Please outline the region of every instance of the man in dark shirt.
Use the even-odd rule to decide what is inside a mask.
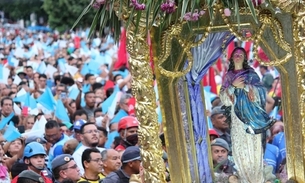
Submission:
[[[104,180],[103,178],[103,183],[129,183],[130,176],[133,174],[139,174],[140,170],[141,162],[140,150],[139,147],[135,146],[129,146],[131,147],[127,147],[123,154],[121,159],[122,165],[121,169],[117,171],[113,172],[111,172]]]

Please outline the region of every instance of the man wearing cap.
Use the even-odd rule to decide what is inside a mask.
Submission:
[[[229,133],[228,134],[229,127],[228,123],[226,121],[225,110],[220,106],[216,106],[218,107],[214,107],[211,113],[211,120],[213,125],[213,129],[216,131],[220,138],[224,139],[229,145],[230,148],[231,146],[231,137]]]
[[[17,183],[25,183],[23,182],[30,183],[45,183],[44,179],[38,174],[31,170],[25,170],[19,174],[18,178]]]
[[[36,173],[41,175],[44,180],[45,183],[52,183],[52,180],[45,175],[45,159],[46,153],[44,148],[40,143],[36,142],[32,142],[28,144],[27,144],[24,149],[24,160],[25,164],[27,164],[29,170],[36,172]],[[10,182],[15,183],[16,183],[18,179],[19,175],[18,175]]]
[[[11,170],[11,174],[12,178],[16,177],[18,175],[23,171],[28,169],[28,168],[27,164],[24,163],[23,158],[18,160],[12,165]],[[26,138],[25,142],[25,146],[32,142],[36,142],[40,143],[44,148],[46,152],[46,140],[43,138],[35,136],[31,136],[27,138]],[[52,174],[45,166],[45,169],[43,171],[47,172],[47,177],[52,178]],[[47,164],[47,160],[48,160],[46,156],[45,162],[46,162],[45,164]]]
[[[71,179],[72,181],[77,182],[80,178],[79,169],[74,160],[72,156],[68,154],[64,154],[57,156],[52,162],[52,170],[55,181],[55,183],[60,183],[65,179]]]
[[[228,157],[230,150],[228,143],[224,140],[220,138],[216,138],[211,142],[212,160],[213,158],[214,169],[216,168],[215,172],[220,173],[232,174],[236,171],[234,168],[234,163],[229,160]]]
[[[127,147],[123,154],[121,158],[122,166],[120,170],[110,173],[103,181],[103,183],[129,183],[130,176],[133,174],[139,174],[140,170],[141,162],[140,150],[139,147],[135,146],[129,146],[131,147]]]
[[[217,138],[219,138],[219,136],[217,132],[213,129],[209,129],[210,142],[211,141],[212,141]]]
[[[137,119],[135,117],[131,116],[125,116],[127,117],[123,117],[119,122],[118,127],[118,131],[120,135],[121,139],[120,145],[119,145],[114,149],[120,152],[122,152],[128,147],[137,145],[138,141],[138,127],[139,123]]]

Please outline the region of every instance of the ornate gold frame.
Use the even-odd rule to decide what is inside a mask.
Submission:
[[[192,57],[190,49],[203,42],[206,36],[211,32],[228,30],[241,40],[255,40],[254,55],[257,60],[255,48],[259,45],[266,51],[272,62],[261,64],[277,66],[280,70],[283,89],[283,100],[285,128],[287,148],[287,165],[289,178],[301,182],[305,182],[305,148],[303,144],[305,140],[305,45],[304,29],[305,25],[305,13],[302,9],[289,13],[284,12],[277,14],[267,9],[261,9],[257,12],[259,23],[255,23],[251,14],[248,10],[241,8],[240,25],[235,19],[224,16],[222,4],[217,4],[214,8],[215,15],[214,20],[210,20],[208,15],[197,23],[188,25],[184,22],[173,25],[161,33],[159,28],[151,29],[155,68],[155,72],[159,88],[159,94],[163,118],[165,136],[169,159],[171,178],[174,183],[182,183],[199,182],[198,172],[191,178],[188,156],[184,133],[183,118],[181,114],[181,103],[178,90],[180,80],[192,68]],[[145,24],[140,24],[138,34],[134,34],[134,27],[129,27],[128,34],[128,49],[131,57],[130,62],[133,79],[133,90],[137,100],[137,115],[141,123],[139,131],[144,165],[146,171],[145,176],[146,182],[165,182],[163,163],[161,157],[162,153],[160,142],[158,138],[158,127],[154,92],[153,87],[153,75],[149,61],[149,49],[146,40]],[[188,127],[191,133],[192,125],[189,108],[190,104],[186,102]],[[239,30],[248,29],[253,30],[251,38],[245,38]],[[296,7],[278,3],[285,6],[284,10],[289,11],[295,10]],[[191,41],[199,34],[203,34],[202,39],[198,42]],[[192,158],[196,159],[194,143],[192,149]],[[189,64],[187,68],[183,69],[187,57]],[[192,26],[192,32],[185,27]]]

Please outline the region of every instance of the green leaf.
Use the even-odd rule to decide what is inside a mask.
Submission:
[[[137,34],[139,26],[139,24],[141,17],[143,11],[138,11],[137,14],[135,26],[135,34]]]
[[[88,37],[90,37],[95,30],[97,25],[97,23],[101,15],[102,11],[101,8],[95,15],[91,25]]]
[[[251,1],[253,0],[245,0],[249,8],[256,23],[258,23],[257,15],[256,14],[253,2]]]
[[[84,9],[78,18],[73,25],[71,29],[74,29],[75,27],[79,22],[83,16],[89,12],[92,7],[92,3],[93,4],[95,0],[91,0],[90,4]]]

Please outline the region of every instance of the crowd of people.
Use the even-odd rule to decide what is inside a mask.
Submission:
[[[138,142],[137,130],[140,123],[135,116],[135,100],[131,92],[131,85],[132,77],[128,69],[128,54],[121,51],[121,44],[114,42],[111,29],[105,29],[101,35],[97,34],[93,39],[87,39],[87,31],[68,32],[61,35],[55,33],[35,32],[19,29],[2,28],[0,32],[0,83],[1,113],[0,138],[2,145],[0,149],[0,182],[54,182],[58,183],[71,182],[113,183],[118,182],[143,182],[143,170]],[[280,105],[280,77],[270,68],[263,66],[256,66],[252,63],[269,93],[266,110],[268,114],[272,115],[278,120],[266,134],[264,145],[264,159],[266,164],[271,165],[273,174],[281,173],[285,166],[285,141],[283,123],[280,115],[282,111],[277,108],[276,115],[272,114],[273,110]],[[207,99],[212,107],[209,112],[211,124],[210,135],[213,161],[215,166],[215,172],[231,175],[236,173],[231,150],[232,146],[230,128],[221,99],[217,96]],[[160,136],[164,152],[163,157],[166,169],[167,181],[170,182],[164,136],[161,131]],[[221,85],[225,72],[213,67],[217,73],[214,79]],[[225,65],[227,61],[219,61]]]
[[[52,182],[61,183],[68,182],[95,183],[102,182],[106,183],[123,182],[142,182],[143,168],[141,164],[140,150],[138,146],[138,130],[139,122],[135,116],[135,100],[131,93],[131,85],[132,77],[128,69],[128,54],[121,50],[122,42],[116,43],[112,35],[112,31],[106,28],[102,35],[97,35],[92,39],[87,39],[87,31],[79,31],[61,34],[42,32],[34,32],[22,29],[3,28],[0,32],[0,76],[1,120],[0,155],[1,162],[0,169],[0,182],[20,182],[24,183],[37,182]]]

